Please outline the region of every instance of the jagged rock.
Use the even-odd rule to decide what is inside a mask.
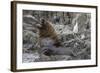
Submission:
[[[75,60],[90,59],[91,57],[91,34],[90,30],[91,24],[90,22],[91,18],[91,14],[87,13],[69,12],[57,12],[41,11],[23,10],[23,59],[22,57],[23,63],[36,62],[53,61],[60,61]],[[39,36],[39,32],[37,26],[41,27],[40,22],[41,24],[40,19],[43,18],[46,20],[50,21],[52,24],[52,25],[56,31],[58,35],[59,41],[60,41],[62,46],[58,47],[56,47],[52,44],[54,44],[53,40],[46,38],[43,40],[41,42],[42,48],[40,45]],[[77,20],[77,30],[75,24]]]

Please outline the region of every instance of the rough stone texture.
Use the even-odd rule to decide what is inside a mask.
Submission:
[[[75,60],[90,59],[91,57],[91,30],[90,32],[91,26],[91,22],[90,24],[91,18],[91,14],[87,13],[65,12],[54,12],[44,11],[40,11],[24,10],[23,13],[23,55],[22,59],[23,63],[35,62],[48,61],[58,61],[67,60]],[[38,44],[40,44],[39,37],[39,32],[37,27],[35,26],[42,26],[39,23],[41,18],[43,18],[51,22],[58,35],[60,41],[62,45],[63,46],[57,47],[53,46],[53,41],[50,39],[45,38],[42,43],[43,45],[44,43],[44,47],[42,47]],[[43,54],[46,51],[48,55],[49,52],[50,57]],[[45,48],[46,50],[42,50]],[[76,24],[77,22],[77,26]]]

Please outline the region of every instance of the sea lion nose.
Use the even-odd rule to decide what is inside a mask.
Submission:
[[[47,56],[51,56],[53,51],[49,49],[46,49],[43,54]]]

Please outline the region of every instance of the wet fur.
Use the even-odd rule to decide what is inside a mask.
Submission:
[[[54,41],[54,45],[57,47],[61,45],[60,44],[58,36],[53,26],[52,27],[52,23],[50,23],[50,22],[43,19],[41,21],[41,27],[39,29],[39,33],[40,39],[49,38],[53,40]]]

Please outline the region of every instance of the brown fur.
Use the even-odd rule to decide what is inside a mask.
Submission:
[[[40,34],[39,32],[40,38],[52,38],[50,39],[54,40],[55,44],[53,45],[57,46],[61,45],[60,44],[57,34],[54,28],[51,23],[43,19],[41,22],[41,27],[39,28]]]

